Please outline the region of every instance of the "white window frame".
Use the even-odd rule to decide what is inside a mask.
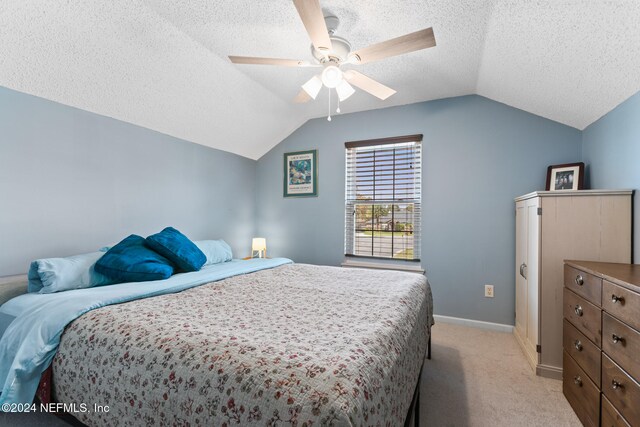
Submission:
[[[422,150],[422,135],[409,135],[405,136],[361,141],[345,142],[346,163],[345,163],[345,256],[349,259],[372,259],[402,261],[420,261],[421,243],[421,224]],[[403,204],[413,204],[412,214],[413,258],[395,258],[392,250],[389,256],[375,256],[374,232],[372,232],[372,251],[371,256],[356,252],[356,206],[367,205],[379,205],[382,204],[386,205]],[[413,181],[409,188],[404,183],[400,196],[396,195],[397,182],[395,176],[396,165],[395,160],[395,149],[393,159],[393,195],[389,195],[388,189],[380,196],[375,196],[375,189],[373,199],[363,200],[357,190],[356,173],[358,154],[364,156],[375,151],[386,152],[395,148],[406,151],[407,147],[411,147],[414,160],[412,164],[413,172]],[[385,184],[386,188],[392,184]],[[392,239],[396,237],[392,235]]]

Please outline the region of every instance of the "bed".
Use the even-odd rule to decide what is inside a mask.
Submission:
[[[427,350],[432,322],[432,298],[426,278],[420,274],[282,263],[191,287],[183,291],[107,305],[88,311],[66,325],[51,363],[52,398],[60,403],[96,405],[109,411],[78,411],[72,415],[89,426],[176,425],[306,426],[317,425],[356,426],[400,426],[405,423]]]

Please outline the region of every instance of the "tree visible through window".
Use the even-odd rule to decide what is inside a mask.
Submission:
[[[408,136],[346,143],[346,206],[345,254],[349,256],[379,257],[412,260],[419,260],[420,256],[421,151],[422,134]]]

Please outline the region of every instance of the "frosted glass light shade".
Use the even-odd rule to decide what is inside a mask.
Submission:
[[[355,93],[355,89],[346,81],[342,80],[340,84],[336,87],[336,91],[338,95],[340,101],[343,101],[347,99],[352,95]]]
[[[322,80],[316,75],[304,84],[302,86],[303,90],[312,98],[315,100],[322,87]]]
[[[338,86],[343,79],[343,73],[337,66],[331,65],[325,68],[322,73],[322,82],[326,87],[330,88],[334,88]]]

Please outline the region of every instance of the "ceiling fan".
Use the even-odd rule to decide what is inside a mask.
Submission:
[[[433,29],[428,28],[366,47],[352,52],[350,43],[345,39],[335,35],[339,22],[336,16],[324,16],[318,0],[292,0],[312,42],[311,49],[315,62],[300,60],[238,56],[228,56],[232,63],[239,64],[271,65],[293,67],[324,67],[323,71],[302,85],[302,89],[293,100],[298,103],[304,103],[316,98],[323,86],[336,90],[339,100],[343,101],[350,97],[355,91],[351,84],[383,100],[397,92],[355,70],[342,71],[340,67],[344,64],[363,64],[431,47],[436,45]]]

